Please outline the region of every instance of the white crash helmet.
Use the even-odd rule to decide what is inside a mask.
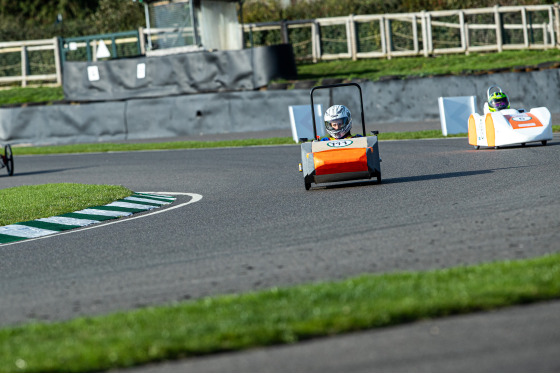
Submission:
[[[326,130],[331,137],[338,139],[342,138],[347,135],[350,131],[352,126],[352,121],[351,114],[348,108],[343,105],[333,105],[327,109],[324,115],[324,118]],[[333,123],[338,123],[343,125],[338,129],[334,129],[332,126]]]

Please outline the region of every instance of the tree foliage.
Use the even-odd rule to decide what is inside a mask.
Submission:
[[[309,19],[326,17],[345,16],[352,14],[373,14],[417,12],[423,10],[427,11],[476,8],[482,8],[495,6],[550,4],[554,1],[546,0],[295,0],[287,7],[283,9],[281,0],[244,0],[243,5],[244,21],[249,23],[285,20]]]
[[[132,30],[144,25],[144,17],[143,6],[131,0],[32,0],[23,1],[0,0],[0,41],[43,39],[58,36],[70,37]],[[60,14],[62,21],[58,20]]]
[[[143,6],[132,0],[28,0],[24,1],[0,0],[0,41],[42,39],[57,36],[70,37],[133,30],[145,24]],[[285,8],[281,6],[281,0],[243,0],[243,22],[260,22],[319,18],[323,17],[344,16],[351,14],[375,14],[468,8],[478,8],[499,5],[503,6],[510,5],[551,4],[552,0],[345,0],[292,0],[291,5]],[[57,21],[59,13],[62,17],[62,22]]]

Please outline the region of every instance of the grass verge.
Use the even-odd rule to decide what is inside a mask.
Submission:
[[[0,226],[62,214],[98,205],[104,205],[125,197],[130,196],[133,192],[126,188],[119,186],[77,184],[69,183],[23,186],[9,188],[0,190]]]
[[[109,152],[159,150],[212,148],[229,147],[264,146],[267,145],[286,145],[295,144],[292,138],[288,137],[280,137],[276,138],[254,139],[220,141],[188,141],[166,142],[140,143],[97,143],[50,146],[13,147],[13,151],[14,155],[38,155],[55,154],[76,153]],[[435,138],[466,137],[467,133],[450,135],[446,137],[442,135],[441,130],[422,130],[424,131],[406,132],[395,132],[379,133],[379,141],[388,140],[422,139]],[[560,132],[560,126],[553,126],[553,132]]]
[[[529,66],[547,62],[556,61],[560,58],[560,50],[551,49],[546,51],[525,50],[519,51],[505,51],[498,53],[472,53],[468,55],[460,54],[443,55],[429,58],[423,57],[412,57],[394,58],[390,60],[384,59],[361,59],[356,61],[338,60],[321,62],[314,64],[298,64],[298,80],[321,80],[327,78],[352,79],[367,79],[375,81],[384,76],[413,77],[422,77],[435,75],[471,73],[475,71],[499,69],[512,69],[518,66]]]
[[[560,297],[560,253],[534,259],[499,262],[474,266],[424,272],[361,276],[342,281],[298,286],[237,295],[227,295],[169,306],[145,308],[129,312],[49,324],[32,324],[0,330],[0,372],[75,372],[98,371],[144,364],[145,363],[276,344],[291,343],[310,338],[398,324],[417,320],[485,310]]]

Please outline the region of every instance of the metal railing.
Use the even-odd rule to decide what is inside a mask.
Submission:
[[[60,38],[60,43],[61,59],[62,63],[68,60],[81,61],[85,60],[90,61],[97,61],[97,50],[98,46],[101,41],[110,49],[110,58],[129,57],[144,54],[143,43],[143,35],[141,36],[141,30],[135,30],[115,33],[101,34],[67,38]]]
[[[292,43],[297,59],[326,60],[345,58],[391,58],[397,56],[428,56],[437,54],[511,50],[516,49],[546,49],[559,47],[558,40],[560,34],[559,11],[560,7],[557,3],[553,5],[519,6],[497,6],[488,8],[375,15],[350,15],[346,17],[337,17],[306,20],[243,24],[243,29],[246,46],[265,45],[275,43]]]

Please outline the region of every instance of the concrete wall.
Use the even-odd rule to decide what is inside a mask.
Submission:
[[[310,105],[309,89],[287,90],[247,91],[185,95],[66,105],[35,106],[12,108],[0,108],[0,142],[42,144],[54,144],[141,139],[208,134],[218,134],[290,129],[288,109],[289,105]],[[512,107],[529,109],[533,107],[546,106],[554,114],[560,113],[560,70],[552,69],[522,73],[504,73],[475,76],[451,76],[375,82],[360,82],[363,91],[366,125],[367,131],[375,129],[377,124],[403,122],[410,123],[412,130],[416,122],[439,120],[437,100],[441,96],[465,96],[476,95],[481,113],[487,88],[492,85],[500,85],[510,98]],[[349,106],[355,121],[355,126],[359,126],[359,98],[356,87],[345,87],[332,90],[316,90],[315,102],[326,108],[333,103],[340,103]]]

